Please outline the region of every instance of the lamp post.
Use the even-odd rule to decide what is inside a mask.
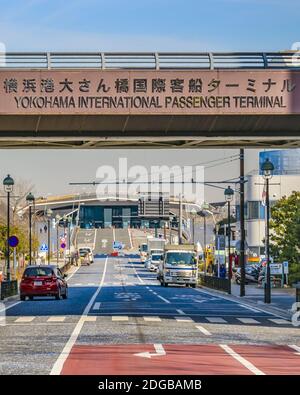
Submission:
[[[234,193],[233,189],[229,186],[224,190],[225,199],[228,205],[228,293],[231,294],[231,286],[232,268],[232,264],[230,254],[231,240],[230,211],[230,204],[233,199]]]
[[[47,255],[48,261],[48,265],[50,265],[51,255],[51,235],[50,231],[51,225],[51,217],[53,213],[53,212],[49,207],[46,211],[47,220],[48,232],[48,257]]]
[[[274,166],[272,162],[267,158],[266,158],[261,167],[262,173],[266,183],[266,230],[265,238],[266,270],[266,280],[264,286],[264,303],[271,303],[271,286],[270,265],[270,259],[269,236],[269,227],[270,213],[269,190],[269,180],[273,177]]]
[[[10,194],[13,190],[14,181],[12,177],[9,176],[11,175],[7,175],[7,176],[3,181],[4,189],[6,193],[7,191],[7,242],[6,240],[7,246],[7,281],[10,281],[10,247],[9,243],[10,231]]]
[[[32,205],[34,205],[35,199],[34,195],[30,192],[26,197],[26,200],[29,206],[29,263],[31,266],[32,262]]]
[[[57,239],[57,266],[59,265],[59,222],[61,219],[60,215],[57,214],[55,218],[56,218],[56,223]]]

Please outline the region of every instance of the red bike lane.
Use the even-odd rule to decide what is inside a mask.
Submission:
[[[239,375],[255,374],[256,370],[263,374],[300,374],[300,355],[287,346],[230,345],[230,349],[233,353],[228,352],[219,345],[202,345],[168,344],[160,345],[163,351],[157,352],[154,344],[128,344],[124,345],[74,345],[63,367],[61,374],[67,375],[157,375]]]

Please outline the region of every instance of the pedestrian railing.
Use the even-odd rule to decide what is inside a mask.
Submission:
[[[221,291],[228,292],[229,290],[229,282],[227,278],[223,278],[202,274],[204,273],[199,273],[199,284],[206,287]]]
[[[185,69],[255,69],[300,69],[299,54],[297,50],[282,52],[242,52],[224,53],[202,52],[168,53],[164,52],[136,53],[115,53],[93,52],[82,53],[76,52],[46,52],[20,53],[16,52],[12,53],[8,52],[0,55],[0,61],[5,64],[1,69],[5,68],[10,69],[87,69],[103,69],[107,70],[124,69],[172,70]]]
[[[18,294],[18,282],[17,280],[13,280],[11,281],[4,281],[0,283],[1,290],[0,299],[2,300],[8,297],[14,296]]]

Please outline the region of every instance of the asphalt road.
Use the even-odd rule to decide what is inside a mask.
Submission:
[[[125,258],[99,258],[90,266],[81,267],[69,277],[69,298],[65,300],[39,298],[32,301],[6,303],[6,325],[0,326],[0,374],[174,374],[300,374],[300,328],[295,327],[288,321],[265,312],[202,290],[178,286],[160,287],[155,274],[147,271],[138,260],[131,261]]]

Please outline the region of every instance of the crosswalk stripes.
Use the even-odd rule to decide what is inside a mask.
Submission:
[[[283,325],[290,324],[290,322],[284,319],[270,319],[268,320],[274,323],[279,325]]]
[[[190,317],[182,316],[180,317],[175,317],[176,321],[179,322],[194,322]]]
[[[15,320],[16,323],[26,323],[31,322],[36,318],[31,316],[27,316],[25,317],[20,317]]]
[[[51,316],[53,317],[49,317],[47,321],[48,322],[61,322],[65,321],[66,317],[64,316]]]
[[[160,322],[162,321],[161,318],[157,317],[143,317],[144,319],[144,321],[149,322]]]
[[[128,321],[129,319],[129,317],[127,316],[112,316],[112,321]]]
[[[236,319],[245,324],[260,324],[260,322],[252,318],[238,318]]]
[[[221,317],[205,317],[207,321],[208,320],[211,323],[226,323],[228,322]]]
[[[282,318],[254,317],[228,317],[224,318],[219,316],[212,316],[208,317],[200,317],[210,323],[219,324],[228,324],[229,322],[233,323],[232,319],[236,320],[236,325],[238,322],[246,325],[260,325],[265,324],[266,320],[276,325],[291,325],[291,322]],[[20,317],[14,317],[16,318],[12,321],[17,324],[22,323],[27,324],[34,323],[36,319],[42,318],[42,322],[39,320],[35,322],[39,323],[45,322],[50,323],[62,323],[66,321],[66,316],[50,316],[46,317],[32,316],[22,316]],[[138,316],[146,322],[160,322],[164,319],[175,319],[179,323],[198,323],[197,318],[191,317],[184,315],[179,316],[162,317],[156,316]],[[106,315],[102,316],[108,318],[114,321],[118,321],[122,322],[129,321],[132,317],[125,315],[117,315],[113,316]],[[96,302],[93,306],[91,312],[93,311],[97,313],[101,307],[101,302]],[[95,316],[89,315],[90,321],[95,321],[100,318],[100,316],[94,315]]]

